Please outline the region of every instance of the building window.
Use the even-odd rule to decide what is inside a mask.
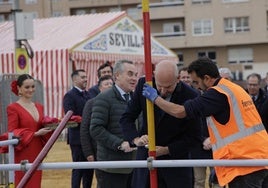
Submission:
[[[2,22],[6,21],[5,18],[5,16],[4,15],[0,15],[0,22]]]
[[[25,0],[25,4],[37,4],[37,0]]]
[[[79,9],[75,11],[75,15],[85,15],[86,14],[86,10],[82,9]]]
[[[177,56],[179,60],[179,64],[183,65],[184,63],[184,57],[182,52],[177,52]]]
[[[110,9],[109,7],[109,12],[116,12],[121,11],[121,7],[111,7]]]
[[[177,33],[183,31],[182,23],[178,22],[174,22],[172,23],[164,23],[163,26],[163,32],[166,33]]]
[[[193,34],[195,36],[197,36],[212,35],[213,33],[213,21],[209,19],[204,19],[200,20],[197,20],[192,22],[192,26]]]
[[[97,12],[97,10],[95,9],[90,9],[90,14],[96,14]]]
[[[128,17],[129,15],[132,19],[137,20],[139,19],[139,16],[140,12],[138,11],[141,11],[136,8],[128,8],[127,11]]]
[[[35,19],[39,17],[38,12],[32,12],[33,18]]]
[[[253,61],[253,50],[250,48],[237,48],[235,49],[229,49],[228,52],[228,62],[231,63],[252,63]]]
[[[53,13],[53,17],[60,17],[64,15],[63,12],[55,11]]]
[[[3,13],[5,14],[0,14],[0,22],[9,21],[13,20],[11,19],[13,18],[11,13],[5,13],[7,14]]]
[[[214,51],[208,50],[206,51],[199,51],[197,54],[198,58],[201,57],[207,57],[211,59],[215,64],[216,62],[216,52]]]
[[[237,17],[235,18],[224,18],[224,29],[225,33],[233,33],[242,32],[246,32],[250,31],[249,24],[249,18],[247,17]]]
[[[192,0],[192,4],[204,4],[211,3],[211,0]]]

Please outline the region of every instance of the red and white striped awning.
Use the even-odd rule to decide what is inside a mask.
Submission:
[[[73,66],[78,69],[85,69],[88,75],[89,80],[88,84],[88,88],[97,83],[97,70],[99,66],[107,60],[113,63],[120,59],[127,59],[133,61],[137,66],[140,75],[144,75],[144,57],[142,45],[136,45],[135,50],[130,44],[127,49],[121,46],[113,47],[100,52],[95,49],[89,50],[84,46],[94,45],[94,41],[98,41],[104,34],[115,31],[122,37],[126,37],[123,42],[132,40],[131,37],[134,37],[133,42],[142,44],[142,30],[132,20],[128,18],[125,12],[113,12],[106,13],[83,15],[41,19],[34,19],[34,39],[28,41],[34,51],[34,58],[30,60],[30,74],[36,79],[40,80],[44,87],[44,105],[46,115],[53,117],[63,117],[62,100],[64,95],[71,86],[70,75],[73,70]],[[0,73],[15,73],[14,50],[14,27],[13,22],[0,23]],[[169,59],[172,61],[178,61],[177,55],[152,38],[152,63],[155,64],[164,59]],[[125,33],[124,29],[130,29],[131,33]],[[124,26],[131,26],[131,29]]]
[[[133,61],[136,66],[138,70],[139,76],[141,76],[145,74],[144,60],[144,56],[136,55],[113,54],[105,54],[105,57],[103,54],[97,53],[79,52],[75,51],[73,52],[72,52],[70,57],[73,61],[76,68],[78,69],[91,70],[95,70],[93,71],[87,71],[88,73],[88,78],[91,78],[88,82],[88,87],[89,87],[96,84],[97,82],[97,68],[107,60],[113,64],[118,60],[126,59],[129,60]],[[162,60],[165,60],[176,61],[177,59],[171,56],[172,57],[162,57],[152,56],[152,64],[156,64]]]
[[[31,70],[30,68],[29,74],[33,76],[36,79],[41,81],[43,85],[44,89],[44,100],[45,114],[54,117],[62,117],[63,113],[62,106],[62,99],[64,95],[67,91],[69,87],[69,82],[68,78],[70,70],[69,64],[68,59],[69,61],[69,54],[67,49],[65,50],[56,50],[35,52],[34,58],[30,60],[30,64]],[[9,54],[0,54],[1,62],[0,70],[1,74],[8,73],[6,74],[15,73],[15,65],[14,60],[13,53]]]

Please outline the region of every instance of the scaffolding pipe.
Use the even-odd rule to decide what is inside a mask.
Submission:
[[[18,144],[19,140],[17,139],[9,139],[11,140],[0,141],[0,146],[14,145]]]
[[[15,163],[15,158],[14,160],[15,152],[14,146],[15,145],[11,144],[9,145],[8,146],[8,151],[9,149],[8,155],[9,159],[9,163]],[[9,174],[8,178],[9,180],[9,187],[12,188],[14,187],[15,181],[15,175],[14,171],[9,171],[8,175]],[[9,133],[8,134],[8,138],[10,141],[13,137],[15,135],[11,132]],[[17,139],[16,139],[17,141],[19,140]]]
[[[218,166],[240,166],[244,167],[257,166],[268,166],[268,159],[243,159],[239,160],[152,160],[152,167],[156,168],[171,167],[204,167],[211,166],[209,167]],[[85,162],[68,162],[46,163],[41,163],[38,169],[41,170],[64,169],[87,169],[110,168],[148,168],[148,160],[132,160],[130,161],[107,161]],[[25,165],[17,164],[0,164],[0,171],[13,170],[27,170],[32,168],[33,163],[26,163]]]
[[[57,127],[48,141],[37,157],[32,164],[32,166],[27,171],[17,186],[17,188],[23,188],[26,183],[27,183],[34,172],[38,167],[49,151],[59,136],[62,131],[65,127],[65,126],[72,115],[73,113],[72,111],[68,111],[60,123]]]

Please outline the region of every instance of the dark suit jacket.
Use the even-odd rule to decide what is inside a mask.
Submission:
[[[95,85],[90,88],[89,87],[88,93],[89,91],[89,97],[92,98],[96,97],[100,92],[99,87],[97,84]]]
[[[166,155],[158,157],[157,159],[188,159],[190,156],[190,151],[196,146],[201,143],[200,133],[201,125],[201,119],[185,119],[187,118],[179,119],[174,117],[164,112],[154,105],[155,132],[156,142],[157,146],[169,146],[170,155]],[[141,78],[138,83],[132,98],[128,104],[127,108],[125,112],[122,116],[120,120],[120,124],[122,128],[124,134],[125,140],[127,140],[131,143],[135,137],[147,134],[147,126],[146,101],[142,94],[142,90],[145,79]],[[187,85],[182,82],[179,82],[176,87],[171,97],[171,102],[178,104],[184,104],[185,101],[189,99],[195,98],[198,94],[195,90],[191,88]],[[147,157],[148,150],[143,147],[139,147],[137,153],[137,159],[141,160],[145,160]],[[143,125],[140,130],[137,130],[135,126],[135,120],[139,115],[142,110],[143,116]],[[144,175],[137,175],[144,178]],[[141,186],[145,183],[141,181]]]
[[[259,113],[263,123],[266,129],[267,132],[268,130],[268,96],[265,90],[261,88],[260,88],[258,93],[258,97],[254,102],[255,106],[258,111],[258,113]],[[247,88],[246,91],[248,92]]]
[[[96,159],[96,155],[97,145],[94,139],[91,137],[90,132],[90,125],[92,110],[93,105],[95,98],[91,98],[93,99],[88,100],[85,105],[83,111],[82,117],[82,121],[80,127],[80,139],[82,148],[84,155],[86,158],[91,155],[94,155],[95,160]]]
[[[82,116],[83,109],[85,104],[89,98],[89,95],[83,96],[83,95],[79,90],[74,87],[72,89],[67,92],[64,96],[63,100],[63,104],[64,112],[67,113],[67,111],[71,110],[73,111],[73,115],[77,115]],[[72,128],[68,128],[68,130],[67,143],[71,145],[81,145],[80,140],[80,124],[78,127]]]

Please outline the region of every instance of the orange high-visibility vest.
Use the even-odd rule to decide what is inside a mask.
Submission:
[[[217,86],[212,87],[227,97],[230,108],[230,117],[228,122],[224,125],[216,121],[213,116],[207,117],[207,122],[211,141],[214,159],[268,159],[268,136],[257,110],[252,100],[243,88],[225,79],[221,79]],[[244,167],[231,167],[217,166],[215,169],[219,183],[222,186],[227,184],[235,178],[235,177],[248,174],[263,169],[268,169],[268,166]]]

